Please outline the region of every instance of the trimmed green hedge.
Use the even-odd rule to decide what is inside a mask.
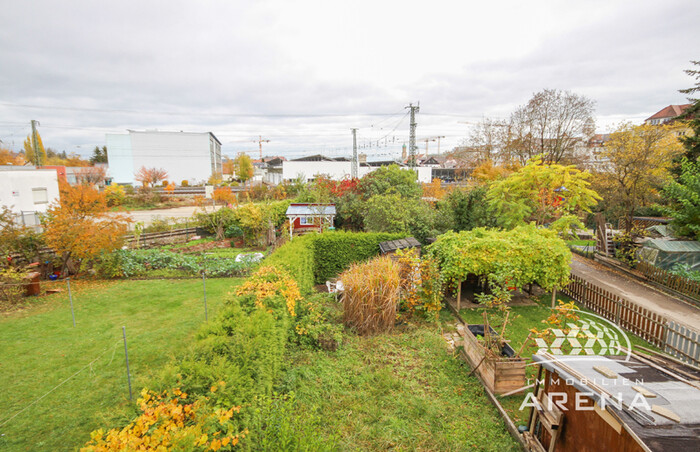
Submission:
[[[262,263],[262,265],[284,268],[297,282],[303,294],[309,292],[313,289],[314,283],[314,257],[312,241],[318,236],[315,234],[311,234],[295,238],[277,249],[267,258]]]
[[[309,234],[295,238],[278,249],[263,261],[262,265],[277,266],[286,270],[298,283],[302,292],[307,293],[313,289],[314,284],[323,284],[326,280],[336,277],[345,270],[353,263],[367,260],[379,254],[379,242],[405,238],[407,234],[395,233],[358,233],[339,231],[329,231],[322,234]]]
[[[276,314],[263,309],[245,308],[241,303],[246,297],[231,297],[224,310],[200,330],[191,348],[165,371],[164,388],[177,387],[190,394],[210,397],[223,406],[239,405],[252,402],[257,396],[272,396],[273,383],[279,376],[283,362],[289,328],[289,320],[283,308]],[[210,394],[210,387],[224,380],[226,385],[214,394]]]
[[[322,284],[327,280],[336,276],[348,268],[352,263],[365,261],[379,254],[379,243],[387,241],[405,238],[407,234],[397,233],[358,233],[339,231],[333,231],[313,236],[312,244],[314,257],[314,276],[316,284]]]

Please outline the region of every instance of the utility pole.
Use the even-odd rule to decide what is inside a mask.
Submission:
[[[262,151],[262,143],[264,142],[268,143],[271,141],[266,139],[264,141],[261,136],[260,134],[258,140],[254,140],[255,143],[256,141],[259,145],[259,150],[260,160],[262,161],[263,156]]]
[[[416,139],[415,134],[417,125],[415,121],[415,114],[419,112],[419,102],[417,106],[413,106],[411,102],[408,107],[404,108],[410,108],[410,123],[409,146],[409,166],[413,168],[416,166],[416,150],[417,152]]]
[[[39,151],[38,142],[38,136],[37,132],[36,127],[39,122],[35,120],[31,120],[32,136],[32,145],[34,153],[35,159],[35,166],[42,166],[42,157]]]
[[[359,168],[358,169],[359,164],[358,160],[357,145],[356,133],[358,129],[356,128],[351,128],[352,133],[353,137],[353,154],[351,168],[351,178],[354,179],[358,178]]]

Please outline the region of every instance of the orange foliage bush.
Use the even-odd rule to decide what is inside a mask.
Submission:
[[[235,196],[231,191],[230,187],[221,187],[214,189],[213,196],[214,201],[217,202],[224,203],[228,205],[235,204],[237,200]]]
[[[107,204],[106,195],[87,185],[71,186],[63,182],[60,187],[61,195],[60,203],[54,203],[48,209],[43,221],[46,242],[48,246],[58,253],[63,255],[63,262],[64,270],[69,259],[73,258],[80,262],[92,259],[104,252],[109,252],[120,248],[123,244],[123,237],[127,231],[128,223],[132,220],[127,216],[120,214],[109,215],[107,211]]]

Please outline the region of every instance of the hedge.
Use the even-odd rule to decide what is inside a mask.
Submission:
[[[379,254],[379,243],[387,241],[405,238],[407,234],[399,233],[358,233],[338,231],[333,231],[313,236],[312,242],[314,258],[314,276],[316,284],[321,284],[346,270],[352,263],[365,261]]]
[[[289,329],[289,318],[281,312],[273,313],[263,309],[244,309],[241,305],[241,297],[231,297],[224,310],[200,330],[191,348],[165,371],[164,387],[178,387],[190,394],[203,395],[216,399],[216,403],[225,406],[239,405],[249,403],[259,396],[272,396],[273,383],[279,376],[283,361]],[[225,381],[226,385],[214,394],[209,393],[210,387],[220,381]]]
[[[318,235],[311,234],[296,238],[277,249],[270,256],[264,260],[263,265],[280,267],[286,270],[297,282],[301,291],[306,294],[313,289],[314,283],[314,256],[312,243]]]

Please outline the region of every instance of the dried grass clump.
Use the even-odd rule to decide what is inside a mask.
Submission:
[[[353,328],[361,335],[367,335],[391,330],[395,323],[399,300],[400,277],[399,273],[400,265],[387,257],[381,257],[365,263],[354,265],[340,276],[344,286],[343,303],[343,322],[349,327]]]

